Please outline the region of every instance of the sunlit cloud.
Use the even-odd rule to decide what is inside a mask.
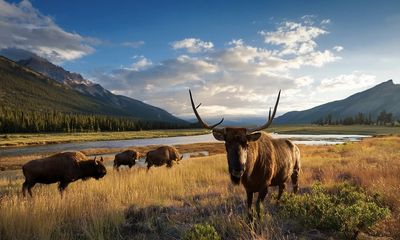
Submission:
[[[171,43],[172,48],[176,50],[181,49],[185,49],[187,52],[192,53],[196,53],[210,51],[212,50],[214,46],[212,42],[208,42],[193,38],[187,38],[185,39]]]
[[[30,51],[53,62],[58,63],[78,59],[95,51],[92,45],[98,44],[99,40],[82,36],[76,33],[66,31],[57,25],[51,17],[44,15],[34,8],[30,2],[25,0],[17,4],[10,3],[0,0],[0,49],[15,48]]]

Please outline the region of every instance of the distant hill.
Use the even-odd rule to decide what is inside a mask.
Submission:
[[[357,93],[346,98],[345,99],[331,102],[303,111],[295,111],[289,112],[275,119],[274,123],[286,124],[303,123],[309,123],[314,122],[321,118],[323,118],[330,114],[333,120],[346,118],[347,117],[353,117],[360,112],[367,115],[371,114],[372,119],[376,119],[380,112],[384,110],[393,113],[393,116],[398,119],[400,118],[400,84],[394,84],[392,80],[387,81],[382,83],[362,92]]]
[[[41,58],[32,57],[17,63],[9,59],[0,56],[0,82],[2,87],[0,89],[0,106],[11,108],[39,111],[55,110],[63,112],[86,114],[98,114],[127,117],[131,117],[140,120],[163,122],[186,125],[187,122],[175,117],[164,110],[131,98],[126,97],[113,94],[99,85],[86,80],[80,75],[75,73],[71,73]]]

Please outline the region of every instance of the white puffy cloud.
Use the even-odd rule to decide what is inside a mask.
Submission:
[[[267,114],[268,108],[275,103],[277,93],[279,89],[283,90],[279,114],[300,106],[299,97],[307,98],[311,90],[315,90],[316,83],[312,76],[295,74],[295,71],[304,67],[321,67],[328,63],[341,59],[335,53],[327,49],[320,50],[316,41],[317,36],[328,34],[326,30],[312,25],[311,17],[299,23],[288,22],[279,26],[277,31],[261,32],[268,43],[279,48],[267,46],[262,47],[249,45],[243,39],[233,39],[222,49],[208,50],[213,49],[213,45],[206,43],[200,39],[185,40],[174,42],[173,49],[185,49],[189,52],[194,53],[203,52],[203,54],[196,56],[181,55],[173,59],[168,59],[158,63],[146,64],[148,60],[144,58],[137,61],[129,68],[115,70],[111,73],[100,73],[96,76],[97,80],[115,93],[126,95],[163,108],[179,116],[193,116],[188,96],[188,88],[192,89],[196,101],[203,103],[199,110],[203,116],[221,116],[246,115],[257,116]],[[313,104],[316,102],[310,99],[307,104]]]
[[[214,46],[212,42],[208,42],[193,38],[187,38],[185,39],[171,43],[172,48],[177,50],[178,49],[184,49],[190,53],[196,53],[208,51],[212,50]]]
[[[318,86],[318,90],[323,91],[330,91],[332,92],[337,91],[344,88],[353,89],[361,89],[378,83],[376,77],[376,76],[368,74],[358,72],[354,72],[350,74],[341,74],[337,76],[329,78],[326,78],[322,79],[320,85]]]
[[[28,0],[24,0],[17,4],[10,3],[0,0],[0,49],[11,48],[15,48],[27,50],[33,52],[38,55],[57,63],[64,61],[73,60],[91,53],[95,50],[91,45],[98,43],[98,40],[84,37],[76,33],[65,31],[54,22],[52,18],[44,15],[34,8]]]
[[[145,69],[149,67],[153,64],[151,60],[148,59],[143,56],[136,56],[133,58],[138,60],[135,62],[130,66],[123,69],[135,71],[140,71]]]
[[[278,45],[283,45],[283,50],[279,52],[281,56],[282,55],[294,54],[301,55],[309,53],[314,51],[317,45],[314,39],[321,35],[329,34],[327,31],[319,27],[314,26],[309,22],[298,23],[289,21],[281,24],[276,31],[268,32],[260,31],[260,35],[264,36],[264,41],[271,44]]]
[[[344,48],[341,46],[334,46],[333,49],[337,52],[341,52]]]

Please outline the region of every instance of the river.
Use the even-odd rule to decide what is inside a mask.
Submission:
[[[28,146],[19,147],[1,148],[0,151],[0,157],[48,153],[52,153],[64,151],[78,151],[86,149],[107,148],[125,148],[135,146],[162,145],[170,145],[185,144],[211,142],[217,142],[211,134],[204,135],[188,136],[143,139],[123,140],[98,141],[65,143],[44,145]],[[366,137],[371,137],[367,135],[334,135],[330,134],[322,135],[287,134],[270,134],[275,138],[287,138],[293,140],[296,144],[318,145],[341,144],[347,142],[358,141]]]

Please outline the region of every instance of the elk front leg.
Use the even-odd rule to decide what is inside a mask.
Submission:
[[[253,220],[252,209],[253,193],[251,192],[246,191],[247,195],[247,203],[248,213],[248,217],[250,220],[251,221]]]
[[[256,204],[256,210],[258,218],[260,218],[260,206],[261,204],[264,200],[268,192],[268,187],[265,188],[265,189],[259,192],[258,198]]]
[[[282,194],[284,191],[286,187],[286,183],[283,183],[279,185],[279,190],[277,198],[278,205],[281,198]]]

